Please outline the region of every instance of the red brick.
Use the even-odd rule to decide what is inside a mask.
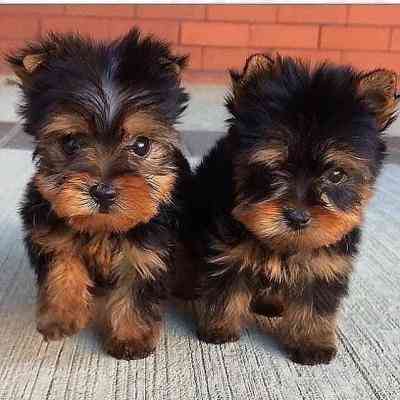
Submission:
[[[138,18],[157,19],[188,19],[201,20],[205,18],[205,6],[197,5],[152,5],[139,5],[137,11]]]
[[[317,48],[318,44],[318,26],[296,25],[285,25],[276,24],[272,25],[252,25],[250,28],[250,45],[255,46],[281,47],[296,48]]]
[[[11,69],[8,65],[4,60],[5,55],[6,55],[23,47],[27,44],[24,40],[12,39],[3,39],[5,40],[0,40],[0,72],[3,73],[11,73]]]
[[[109,20],[102,18],[78,17],[50,17],[42,20],[42,35],[49,31],[66,32],[78,32],[84,35],[100,39],[107,39],[109,36]]]
[[[11,50],[16,50],[25,45],[26,45],[26,42],[24,40],[18,39],[1,39],[0,42],[0,51],[3,52],[7,52]]]
[[[249,50],[246,48],[229,48],[209,47],[205,47],[203,55],[203,62],[204,70],[226,70],[230,68],[238,69],[242,69],[249,54]]]
[[[211,5],[207,6],[207,19],[211,20],[230,21],[261,22],[275,22],[277,15],[277,7],[269,5],[247,5],[244,4],[240,5]]]
[[[113,18],[110,23],[110,31],[111,37],[114,37],[126,34],[128,31],[134,27],[138,27],[145,34],[152,34],[171,43],[178,43],[179,27],[179,23],[175,21],[143,20],[133,20],[119,19]]]
[[[393,50],[400,50],[400,29],[394,29],[392,33],[392,36],[390,49]]]
[[[284,5],[279,7],[278,18],[278,22],[301,23],[346,23],[346,5]]]
[[[1,39],[0,42],[0,51],[1,61],[3,61],[3,56],[9,52],[15,51],[18,50],[26,45],[26,43],[24,40],[16,39]]]
[[[26,5],[28,4],[5,5],[1,4],[0,7],[0,15],[4,15],[9,14],[7,15],[36,14],[45,14],[43,15],[51,14],[55,14],[59,15],[64,13],[64,5],[49,5],[51,4],[43,5]]]
[[[360,27],[343,27],[332,26],[328,27],[323,27],[321,34],[321,48],[330,49],[349,49],[372,50],[383,50],[387,49],[389,45],[390,31],[388,28]]]
[[[240,24],[196,22],[183,22],[181,28],[181,38],[182,44],[187,44],[211,46],[231,46],[242,47],[248,45],[249,35],[248,25],[244,24]]]
[[[188,63],[188,67],[186,68],[193,70],[201,70],[202,68],[202,49],[201,47],[189,46],[174,46],[173,49],[177,54],[182,55],[189,55]]]
[[[284,56],[289,56],[295,58],[301,58],[305,60],[310,60],[312,63],[326,61],[330,61],[334,63],[341,63],[341,51],[329,51],[309,50],[287,49],[278,49],[275,51]]]
[[[196,84],[211,84],[216,85],[214,84],[223,85],[225,88],[229,84],[230,80],[229,74],[226,73],[226,71],[193,71],[189,70],[184,73],[183,79],[185,83]]]
[[[106,4],[100,5],[96,5],[88,4],[86,5],[66,5],[66,14],[71,15],[90,16],[113,17],[117,16],[126,17],[131,17],[135,16],[135,5],[120,5],[122,4],[114,5]]]
[[[385,68],[392,69],[400,73],[400,53],[378,52],[363,52],[351,51],[349,52],[344,52],[342,55],[342,62],[351,64],[356,67],[363,70],[372,70],[378,68]]]
[[[400,5],[351,5],[349,11],[349,15],[348,19],[349,23],[354,24],[360,24],[387,25],[400,25]]]
[[[0,16],[0,38],[15,39],[33,39],[37,37],[39,33],[39,22],[38,18],[27,16]]]

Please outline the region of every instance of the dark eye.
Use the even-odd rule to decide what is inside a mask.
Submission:
[[[346,177],[347,176],[345,172],[341,169],[335,169],[328,173],[327,178],[330,183],[334,184],[338,184],[342,182]]]
[[[144,156],[149,152],[151,144],[150,139],[144,136],[138,136],[135,141],[133,145],[130,146],[130,148],[133,152],[139,156],[143,157]]]
[[[69,136],[65,136],[62,140],[62,147],[65,154],[70,155],[70,156],[78,152],[81,148],[81,141],[77,138],[71,135],[67,135]]]

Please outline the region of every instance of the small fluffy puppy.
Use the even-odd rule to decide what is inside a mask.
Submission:
[[[242,73],[231,72],[233,90],[227,101],[227,107],[232,115],[228,135],[220,140],[197,168],[192,198],[195,249],[202,262],[197,268],[201,297],[197,305],[199,338],[207,342],[220,343],[238,340],[249,311],[268,316],[280,316],[280,339],[293,361],[303,364],[329,363],[337,352],[335,329],[338,309],[342,298],[346,295],[354,257],[357,252],[364,210],[373,193],[375,182],[381,168],[385,150],[382,134],[394,119],[397,102],[395,97],[396,75],[390,71],[378,70],[363,74],[356,72],[349,67],[323,64],[314,68],[290,58],[255,55],[249,58]]]
[[[110,43],[97,42],[74,35],[52,34],[8,57],[9,62],[22,81],[23,101],[21,108],[26,133],[33,136],[35,143],[34,159],[36,163],[36,172],[27,187],[21,210],[26,235],[25,240],[31,262],[37,273],[39,290],[38,297],[37,328],[46,340],[57,340],[77,333],[94,318],[95,300],[100,294],[103,300],[102,315],[96,316],[102,328],[105,350],[114,357],[126,359],[142,358],[154,352],[160,332],[163,302],[168,293],[172,264],[179,239],[179,221],[183,212],[183,191],[191,170],[180,150],[180,139],[174,125],[189,99],[180,85],[180,73],[187,59],[173,55],[167,44],[150,37],[141,37],[139,31],[133,29],[125,37]]]

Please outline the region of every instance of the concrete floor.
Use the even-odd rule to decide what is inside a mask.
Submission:
[[[386,167],[378,183],[378,190],[367,213],[361,251],[351,283],[350,296],[345,300],[339,320],[338,334],[339,350],[337,358],[330,364],[311,367],[291,363],[273,339],[275,329],[279,328],[279,320],[260,318],[255,326],[245,330],[239,342],[219,346],[202,343],[196,338],[193,319],[171,306],[166,316],[160,342],[154,355],[143,360],[131,361],[116,360],[103,352],[97,332],[90,328],[73,337],[56,342],[46,343],[36,331],[35,316],[35,280],[23,248],[21,220],[16,212],[25,186],[33,171],[30,151],[0,148],[0,400],[281,400],[400,400],[400,276],[399,272],[400,248],[399,244],[400,228],[400,166],[391,164]]]

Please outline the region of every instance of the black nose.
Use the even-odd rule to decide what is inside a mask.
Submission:
[[[90,194],[94,200],[96,200],[100,205],[109,206],[114,202],[116,196],[116,192],[112,185],[104,183],[100,183],[100,184],[95,185],[90,188]]]
[[[308,225],[311,219],[311,216],[309,212],[305,210],[299,209],[286,209],[284,215],[285,213],[285,217],[290,225],[292,225],[296,227],[304,227]]]

